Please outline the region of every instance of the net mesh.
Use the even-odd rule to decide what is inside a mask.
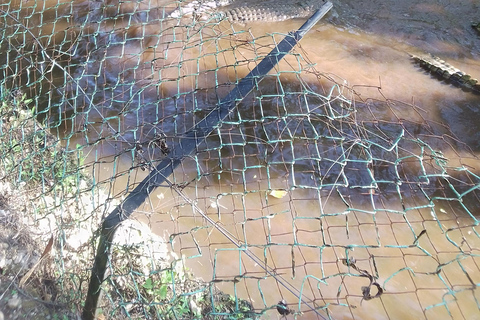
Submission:
[[[318,70],[299,45],[280,62],[212,133],[180,165],[117,230],[97,313],[103,318],[282,318],[289,314],[306,319],[327,318],[440,318],[470,319],[479,313],[479,250],[478,217],[479,189],[478,160],[467,145],[458,140],[447,126],[429,119],[426,112],[414,104],[388,99],[378,87],[349,87],[345,80]],[[0,253],[14,263],[2,263],[3,278],[14,284],[18,292],[74,314],[79,312],[85,299],[101,221],[163,160],[172,155],[172,144],[208,114],[285,36],[278,34],[259,35],[231,23],[215,12],[184,16],[178,14],[182,1],[11,1],[0,5],[0,88],[1,92],[0,143],[0,217],[5,230]],[[20,234],[26,249],[15,246],[15,234]],[[13,294],[2,286],[3,295]]]

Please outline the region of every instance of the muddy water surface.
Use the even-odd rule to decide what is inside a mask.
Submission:
[[[174,248],[187,258],[187,266],[206,280],[226,280],[217,284],[224,290],[250,300],[258,308],[268,308],[284,298],[291,308],[305,312],[300,318],[321,318],[327,314],[322,308],[326,304],[333,319],[402,319],[443,318],[468,319],[478,315],[478,293],[472,290],[469,278],[478,273],[478,260],[475,256],[456,261],[459,249],[475,253],[480,243],[471,226],[473,222],[461,205],[440,199],[449,197],[444,193],[438,193],[439,200],[430,201],[416,191],[403,189],[403,203],[396,195],[368,196],[368,192],[351,192],[347,204],[333,190],[315,191],[292,189],[291,172],[286,165],[267,180],[268,173],[263,169],[250,169],[237,174],[227,173],[233,169],[244,168],[243,157],[238,157],[225,164],[226,172],[202,178],[196,187],[182,190],[209,216],[241,243],[248,245],[248,254],[242,253],[218,230],[210,227],[198,213],[174,192],[159,189],[150,197],[151,201],[141,210],[148,218],[137,217],[150,223],[158,234],[174,235]],[[480,75],[479,38],[470,27],[470,19],[475,19],[476,2],[443,3],[436,1],[418,3],[414,1],[375,1],[367,3],[342,1],[336,4],[335,11],[305,37],[301,44],[301,52],[316,65],[317,70],[339,80],[346,80],[365,101],[375,98],[403,101],[405,105],[396,109],[396,115],[401,119],[421,121],[408,103],[415,104],[422,118],[447,124],[465,145],[457,144],[452,148],[447,139],[432,139],[427,142],[451,158],[451,166],[469,165],[475,173],[479,163],[467,150],[478,151],[478,97],[436,79],[412,64],[408,54],[432,53],[473,75]],[[252,24],[247,26],[255,36],[265,32],[286,32],[299,27],[303,21],[292,21],[279,24]],[[365,300],[361,290],[369,285],[369,279],[357,270],[367,270],[369,275],[378,272],[376,280],[385,291],[380,298]],[[365,119],[383,119],[381,108],[372,113],[370,108],[359,104],[359,117]],[[267,189],[291,190],[285,198],[277,199],[267,194]],[[341,260],[348,255],[356,259],[355,269],[344,264]],[[219,171],[212,154],[212,159],[202,170]],[[180,172],[189,172],[199,165],[194,161],[184,165]],[[475,197],[469,208],[475,214],[479,208]],[[302,75],[306,81],[316,82],[316,76]],[[105,178],[110,177],[112,168],[103,167]],[[275,311],[269,311],[265,318],[279,318]],[[277,275],[275,279],[265,272],[265,265]],[[446,264],[439,275],[437,267],[442,264]],[[379,290],[372,286],[372,296]],[[298,306],[298,295],[304,297]],[[432,130],[439,136],[445,132]],[[123,184],[116,181],[120,191]],[[427,233],[417,239],[424,229]],[[320,308],[314,313],[310,307]]]
[[[188,206],[169,211],[177,220],[170,225],[177,234],[187,232],[186,236],[178,236],[174,246],[187,256],[194,257],[186,263],[206,279],[226,280],[220,287],[243,297],[248,296],[255,306],[267,307],[284,298],[292,308],[306,312],[300,318],[320,318],[307,305],[319,308],[328,304],[333,319],[402,319],[443,318],[466,319],[478,316],[478,293],[470,290],[472,284],[468,277],[478,273],[478,259],[473,256],[456,261],[459,248],[478,253],[479,240],[471,226],[474,222],[461,205],[442,199],[449,197],[440,191],[438,200],[430,201],[416,191],[402,189],[404,197],[401,203],[397,196],[365,196],[365,192],[352,192],[347,206],[333,191],[312,192],[298,189],[290,191],[285,198],[277,199],[267,195],[266,189],[291,189],[290,171],[285,167],[283,177],[280,173],[267,184],[265,171],[252,169],[233,177],[224,177],[216,188],[215,177],[207,178],[209,187],[185,191],[200,204],[207,214],[248,247],[249,252],[260,258],[260,262],[240,253],[218,230],[198,227],[206,225],[204,220]],[[397,100],[417,105],[423,118],[448,125],[459,140],[466,143],[453,150],[448,139],[433,139],[427,142],[451,158],[452,166],[468,165],[476,173],[479,163],[468,151],[470,147],[476,153],[478,149],[479,97],[437,80],[411,63],[409,54],[433,53],[473,75],[480,75],[480,40],[470,26],[478,6],[476,2],[406,1],[375,1],[369,2],[343,1],[336,4],[335,11],[301,42],[302,51],[316,66],[317,70],[348,82],[366,100],[373,98]],[[348,253],[357,260],[356,268],[378,274],[378,281],[385,291],[381,298],[366,301],[361,293],[370,281],[340,261]],[[270,25],[254,24],[248,26],[254,32],[285,32],[297,28],[302,21]],[[399,118],[412,120],[418,116],[408,104],[396,110]],[[267,264],[287,285],[283,285],[265,273],[262,263]],[[373,114],[365,106],[359,117],[382,119],[382,111]],[[152,227],[161,233],[168,224],[163,219],[157,223],[151,218]],[[475,215],[478,211],[478,198],[474,197],[468,208]],[[162,213],[166,195],[156,194],[163,200],[156,203]],[[228,168],[242,168],[240,161],[229,164]],[[229,282],[234,275],[242,279],[236,285]],[[437,266],[444,263],[446,267],[437,275]],[[304,294],[301,306],[297,305],[299,293]],[[273,318],[280,317],[272,313],[267,314]],[[373,286],[372,296],[378,292]],[[450,188],[445,183],[440,188]],[[463,160],[455,160],[461,154]]]

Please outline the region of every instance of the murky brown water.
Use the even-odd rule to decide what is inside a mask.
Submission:
[[[472,226],[476,221],[465,212],[478,213],[478,199],[473,193],[462,202],[448,200],[457,197],[445,182],[435,182],[427,197],[408,183],[398,187],[403,198],[388,183],[373,192],[369,189],[316,188],[292,188],[294,184],[308,186],[316,184],[315,173],[288,164],[293,149],[301,154],[299,142],[291,149],[280,143],[267,147],[257,144],[234,146],[248,139],[258,139],[279,130],[264,133],[254,124],[244,130],[252,135],[243,136],[232,128],[230,144],[220,151],[214,148],[195,159],[187,159],[175,175],[175,182],[189,181],[199,173],[202,177],[182,191],[197,202],[197,206],[260,259],[255,261],[232,243],[172,190],[159,187],[135,216],[151,224],[153,230],[172,239],[175,250],[187,258],[187,266],[205,280],[226,280],[217,284],[224,290],[250,300],[257,309],[269,308],[284,298],[294,310],[303,310],[302,320],[320,318],[303,303],[320,308],[326,304],[333,319],[431,319],[438,318],[473,319],[480,314],[477,302],[480,297],[471,282],[478,284],[480,239]],[[257,53],[241,45],[243,40],[275,32],[285,33],[298,28],[303,20],[269,24],[255,23],[245,26],[233,25],[234,30],[250,30],[231,39],[185,48],[173,41],[190,37],[190,44],[215,33],[207,28],[199,31],[165,25],[166,32],[158,37],[158,25],[151,23],[126,29],[88,23],[82,43],[67,61],[76,85],[64,86],[65,78],[52,76],[50,81],[58,86],[41,104],[55,106],[55,99],[65,94],[73,109],[82,116],[67,120],[61,127],[70,144],[90,144],[88,160],[95,163],[91,168],[97,179],[116,194],[125,194],[125,186],[146,177],[146,171],[132,169],[134,142],[148,140],[160,132],[172,135],[184,132],[204,113],[197,111],[214,103],[231,89],[230,81],[245,76],[256,63],[247,61],[269,51],[270,37],[257,40]],[[368,121],[404,119],[406,124],[382,129],[394,136],[403,128],[426,139],[433,148],[442,151],[452,167],[465,166],[478,175],[479,162],[469,150],[479,153],[479,97],[438,80],[413,65],[408,54],[429,52],[480,78],[480,38],[469,25],[478,18],[480,3],[476,1],[412,1],[374,0],[367,3],[360,1],[334,1],[334,10],[303,39],[299,51],[323,74],[348,83],[358,94],[357,119],[373,130]],[[369,279],[340,261],[348,255],[355,257],[357,268],[378,274],[376,281],[386,289],[379,299],[363,300],[361,288],[369,285]],[[55,24],[31,29],[33,34],[47,34],[59,30],[54,40],[40,37],[45,46],[51,41],[62,41],[62,31],[69,22],[61,19]],[[368,174],[363,167],[346,168],[349,182],[368,186]],[[243,119],[258,119],[262,116],[254,99],[246,99],[241,109]],[[137,3],[135,19],[142,20],[150,7],[161,7],[167,0]],[[323,183],[341,176],[342,169],[331,163],[331,168],[319,167]],[[318,90],[332,82],[317,79],[318,74],[303,72],[302,79]],[[399,166],[406,177],[419,177],[419,163],[407,161]],[[98,4],[75,0],[76,19],[83,22],[82,12],[95,9]],[[341,154],[338,145],[325,140],[324,153],[332,158]],[[293,75],[283,75],[281,84],[293,91],[299,88]],[[373,176],[391,181],[392,165],[386,164]],[[261,161],[262,152],[271,147],[272,164],[267,172]],[[278,199],[267,194],[270,189],[289,189],[287,196]],[[296,61],[294,57],[288,57],[277,70],[291,70]],[[275,99],[261,107],[275,115]],[[99,138],[115,136],[116,131],[122,132],[114,142],[99,142]],[[247,62],[213,72],[218,65],[231,65],[235,60]],[[389,110],[384,109],[386,99],[401,101]],[[264,82],[263,92],[270,94],[276,83]],[[118,8],[113,3],[103,14],[115,16]],[[122,4],[120,13],[130,13],[134,4]],[[444,136],[449,132],[436,122],[446,124],[458,138]],[[265,273],[262,263],[277,273],[276,279]],[[207,55],[197,60],[198,55],[216,52],[219,48],[227,51],[220,55]],[[268,311],[264,318],[280,318],[276,311]],[[227,32],[230,27],[224,22],[215,32]],[[46,20],[54,20],[58,10],[49,11]],[[286,103],[290,111],[298,107],[293,100]],[[321,122],[315,129],[332,130]],[[298,294],[303,296],[304,302],[298,307]],[[68,12],[72,8],[65,4],[61,10]],[[435,164],[425,164],[434,173]],[[39,2],[27,1],[25,8]],[[178,61],[185,61],[181,69],[177,68]],[[379,98],[382,104],[369,103]],[[416,127],[408,121],[425,125]]]

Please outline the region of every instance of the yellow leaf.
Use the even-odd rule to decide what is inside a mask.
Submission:
[[[272,190],[269,194],[269,195],[279,199],[284,197],[286,196],[288,192],[284,190]]]

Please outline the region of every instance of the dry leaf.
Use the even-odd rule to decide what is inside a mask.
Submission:
[[[288,192],[284,190],[272,190],[269,194],[269,195],[280,199],[286,196]]]
[[[48,255],[52,248],[54,236],[52,235],[45,248],[40,258],[35,264],[21,279],[19,283],[19,287],[22,287],[30,277],[34,271],[47,255]]]

